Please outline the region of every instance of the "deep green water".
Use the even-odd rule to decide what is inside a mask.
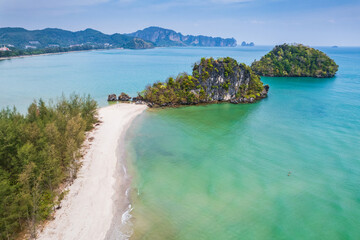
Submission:
[[[133,176],[132,192],[134,233],[132,239],[189,239],[193,240],[210,239],[360,239],[360,48],[328,48],[321,48],[340,65],[337,77],[330,79],[293,78],[262,78],[270,87],[269,97],[255,104],[241,105],[223,104],[160,110],[150,110],[137,118],[127,134],[127,147],[129,151],[127,163]],[[190,71],[192,63],[204,56],[215,57],[230,56],[248,64],[264,55],[272,47],[255,47],[251,48],[164,48],[137,51],[125,50],[98,51],[34,57],[0,61],[0,107],[15,105],[23,113],[33,99],[41,97],[48,99],[73,92],[90,94],[104,107],[107,94],[124,91],[134,95],[148,84],[183,71]]]
[[[323,49],[341,65],[337,77],[330,79],[294,78],[262,78],[270,87],[269,98],[255,104],[241,105],[222,104],[149,111],[139,118],[128,134],[129,164],[134,166],[133,195],[134,208],[133,212],[134,234],[132,239],[325,239],[360,239],[360,49]]]

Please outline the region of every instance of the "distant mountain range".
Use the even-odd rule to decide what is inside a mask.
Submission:
[[[152,43],[131,36],[115,33],[117,34],[108,35],[92,29],[88,29],[81,31],[73,32],[65,30],[53,28],[48,28],[41,30],[35,30],[31,31],[23,28],[0,28],[0,44],[10,45],[12,47],[23,49],[39,49],[55,47],[77,47],[86,45],[87,46],[93,46],[93,48],[133,48],[138,49],[155,47]]]
[[[132,33],[126,35],[130,36],[140,38],[146,41],[150,41],[159,47],[182,46],[196,46],[217,47],[235,47],[237,44],[235,38],[229,38],[211,37],[199,35],[200,36],[187,35],[183,35],[172,30],[158,27],[149,27],[142,30]]]
[[[151,27],[128,34],[117,34],[108,35],[96,30],[88,28],[86,30],[74,32],[55,28],[48,28],[41,30],[27,30],[23,28],[0,28],[0,46],[5,45],[11,48],[20,49],[38,49],[61,48],[65,48],[69,49],[74,48],[98,49],[107,48],[120,48],[141,49],[157,47],[182,46],[195,46],[218,47],[232,47],[236,46],[236,40],[233,38],[226,38],[202,36],[183,35],[172,30],[156,27]]]

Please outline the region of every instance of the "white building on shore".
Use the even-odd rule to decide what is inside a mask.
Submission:
[[[5,46],[0,47],[0,51],[11,51],[9,48],[4,45]]]
[[[36,49],[38,47],[35,46],[27,45],[26,44],[25,49]]]

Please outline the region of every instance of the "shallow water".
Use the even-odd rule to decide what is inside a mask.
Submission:
[[[360,49],[324,49],[341,66],[336,78],[326,79],[298,78],[262,78],[270,87],[269,97],[255,104],[241,105],[222,104],[147,111],[132,127],[128,136],[129,164],[133,165],[134,178],[133,186],[136,190],[132,200],[134,204],[133,219],[135,226],[133,239],[360,239],[359,221],[360,217],[360,83]]]
[[[133,239],[360,239],[360,161],[360,48],[319,48],[336,60],[340,67],[337,77],[329,79],[295,78],[262,78],[270,87],[269,97],[255,104],[239,105],[222,104],[161,110],[149,110],[137,119],[127,134],[128,165],[133,175],[132,211],[134,228]],[[104,107],[107,94],[124,91],[134,95],[146,85],[183,71],[191,72],[191,65],[202,57],[218,57],[229,56],[248,64],[264,55],[271,47],[238,48],[161,48],[141,51],[125,50],[97,51],[33,57],[0,61],[0,107],[15,105],[24,113],[33,99],[41,97],[48,99],[73,92],[90,94]]]

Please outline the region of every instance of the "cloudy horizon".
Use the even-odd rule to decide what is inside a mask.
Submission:
[[[39,0],[31,2],[24,0],[0,0],[0,27],[23,27],[30,30],[49,28],[60,28],[65,30],[76,31],[92,28],[108,34],[119,33],[130,33],[151,26],[156,26],[174,30],[185,35],[202,35],[229,38],[234,37],[239,44],[243,41],[252,42],[258,45],[272,45],[285,43],[300,43],[312,46],[360,46],[360,14],[360,2],[352,0],[339,1],[329,0],[304,1],[282,0],[208,0],[204,1],[196,0],[168,0],[156,1],[152,0],[144,2],[137,0],[79,0],[75,2],[68,0],[59,1],[49,0]]]

